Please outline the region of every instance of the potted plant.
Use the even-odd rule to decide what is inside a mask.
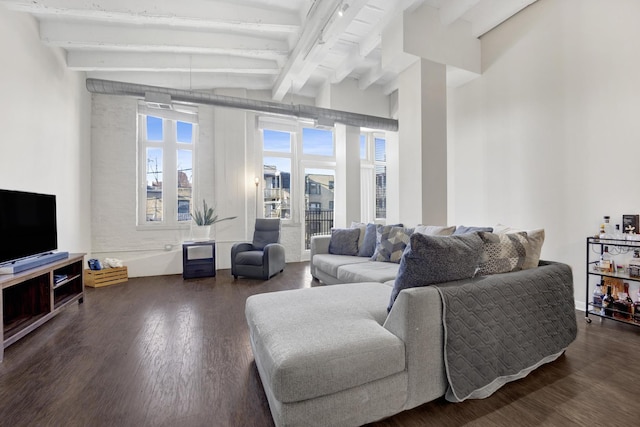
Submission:
[[[194,221],[196,226],[192,228],[192,240],[197,241],[208,240],[210,237],[210,233],[211,225],[220,222],[237,218],[236,216],[223,218],[219,218],[217,214],[215,214],[215,207],[209,207],[203,198],[202,209],[198,206],[194,206],[191,216]]]

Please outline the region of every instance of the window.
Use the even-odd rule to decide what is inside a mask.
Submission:
[[[374,140],[375,188],[375,215],[376,219],[381,219],[386,218],[386,191],[387,187],[386,162],[386,139],[376,137]]]
[[[194,150],[196,145],[197,125],[197,114],[191,110],[187,112],[153,110],[141,104],[138,109],[138,140],[140,156],[140,178],[138,196],[139,203],[138,226],[168,226],[173,227],[189,223],[193,200],[194,182]]]
[[[364,135],[360,135],[360,159],[362,160],[366,160],[367,158],[367,151],[366,136]]]
[[[303,128],[302,134],[303,144],[303,154],[306,155],[321,156],[334,157],[334,149],[333,132],[329,130],[312,128]]]
[[[360,136],[361,148],[361,221],[370,222],[377,219],[386,219],[386,191],[387,187],[386,141],[381,134],[367,133]]]
[[[260,210],[265,217],[277,217],[294,220],[305,227],[304,239],[305,249],[309,249],[311,236],[319,234],[330,234],[333,222],[335,175],[335,154],[334,135],[332,130],[307,127],[296,121],[270,117],[260,117],[258,121],[262,137],[263,147],[261,187],[263,191],[261,201],[265,206]]]
[[[335,181],[335,171],[332,169],[304,168],[305,190],[305,248],[310,249],[311,236],[330,234],[333,226],[334,215],[334,194],[333,185],[329,184]]]
[[[265,218],[274,218],[291,219],[291,159],[292,137],[290,132],[279,131],[263,129],[263,151],[264,149],[262,180],[263,196],[263,206],[262,213]]]

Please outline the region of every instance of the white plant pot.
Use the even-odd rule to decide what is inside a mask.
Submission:
[[[191,225],[191,241],[197,242],[200,241],[205,241],[210,240],[211,229],[211,225],[200,226],[196,225]]]

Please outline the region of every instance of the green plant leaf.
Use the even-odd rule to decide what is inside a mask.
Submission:
[[[191,216],[196,224],[196,225],[200,226],[211,225],[220,222],[237,218],[237,216],[222,218],[220,219],[218,215],[215,214],[215,207],[209,207],[203,198],[202,208],[201,210],[198,206],[194,206]]]

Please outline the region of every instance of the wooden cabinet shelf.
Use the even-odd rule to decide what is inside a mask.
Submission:
[[[0,349],[0,362],[3,358],[4,349],[46,322],[71,303],[76,302],[82,303],[84,295],[83,268],[84,254],[71,254],[69,258],[15,274],[0,276],[3,327],[2,332],[2,339],[3,345]],[[56,284],[56,278],[60,279]]]

